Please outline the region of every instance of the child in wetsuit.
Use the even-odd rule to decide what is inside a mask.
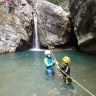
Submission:
[[[61,70],[65,72],[66,73],[65,75],[62,71],[61,73],[63,74],[63,78],[66,85],[71,85],[72,81],[72,79],[70,77],[70,68],[69,64],[70,62],[70,58],[67,56],[63,57],[62,60],[64,65],[65,66],[61,67]],[[66,74],[67,74],[67,75],[66,76]]]
[[[61,67],[61,66],[57,64],[57,66],[60,71],[63,75],[63,80],[64,78],[65,85],[70,86],[72,86],[72,79],[70,77],[70,68],[69,64],[70,62],[70,58],[67,56],[66,56],[62,58],[63,64],[65,66]]]

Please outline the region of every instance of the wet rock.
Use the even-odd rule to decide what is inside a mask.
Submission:
[[[1,33],[0,38],[1,38],[0,41],[0,53],[13,52],[14,49],[14,53],[16,51],[16,47],[17,47],[19,42],[21,38],[18,38],[18,34],[15,34],[16,31],[10,26],[9,25],[5,25],[5,26],[0,32]],[[18,42],[17,43],[17,41],[18,41]]]
[[[32,44],[30,42],[30,38],[32,34],[32,31],[28,32],[30,31],[26,31],[30,29],[26,29],[26,26],[29,26],[32,18],[32,7],[25,1],[27,0],[14,0],[12,1],[13,3],[13,7],[11,12],[9,15],[6,9],[5,5],[4,3],[1,7],[0,5],[0,12],[2,12],[2,14],[0,20],[0,53],[15,52],[16,52],[17,48],[18,49],[18,52],[21,48],[20,49],[21,46],[23,51],[25,47],[23,46],[26,46],[26,49],[31,48]],[[27,43],[24,44],[24,42],[25,42]],[[0,2],[3,1],[3,0],[0,1]],[[23,43],[22,42],[23,39]],[[28,44],[28,48],[27,46]],[[22,44],[24,45],[21,45]]]
[[[36,6],[37,6],[38,21],[39,25],[39,34],[40,42],[41,46],[45,46],[45,47],[47,46],[44,40],[45,40],[45,39],[42,32],[44,32],[46,39],[49,45],[56,46],[65,44],[67,41],[68,43],[68,41],[70,37],[70,29],[69,24],[70,26],[69,19],[66,17],[70,14],[68,13],[66,13],[63,9],[62,7],[55,5],[46,1],[40,1],[40,2],[38,1]]]
[[[70,0],[70,6],[71,18],[74,20],[72,20],[74,24],[75,33],[77,37],[78,41],[78,44],[81,50],[85,52],[92,53],[96,53],[96,10],[95,12],[96,8],[96,0]]]

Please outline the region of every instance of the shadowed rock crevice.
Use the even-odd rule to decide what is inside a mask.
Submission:
[[[75,33],[74,32],[74,26],[72,20],[71,22],[71,18],[70,17],[71,29],[71,35],[68,43],[69,45],[69,47],[75,47],[76,49],[76,50],[80,51],[80,47],[78,45],[78,40]]]
[[[27,41],[22,39],[21,40],[17,48],[16,47],[16,51],[22,51],[26,50],[31,49],[33,44],[32,45],[33,41],[33,37],[34,27],[33,20],[30,21],[30,22],[25,28],[26,31],[28,36],[29,36]]]
[[[74,31],[78,40],[78,46],[79,46],[81,51],[89,53],[96,53],[96,0],[68,0],[70,1],[69,4],[69,8],[71,13],[71,17],[73,22],[74,27]]]

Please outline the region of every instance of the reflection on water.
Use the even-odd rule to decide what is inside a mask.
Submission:
[[[63,82],[62,78],[58,77],[53,78],[49,80],[46,80],[45,70],[45,66],[43,62],[44,57],[44,53],[42,50],[41,52],[37,51],[24,51],[26,52],[21,52],[9,54],[1,54],[0,57],[0,96],[90,96],[90,94],[89,94],[73,82],[75,89],[74,91],[70,90],[70,88],[68,87],[64,90],[62,87],[64,83]],[[69,51],[55,52],[54,53],[54,54],[59,62],[60,63],[62,63],[61,60],[62,57],[66,55],[70,57],[71,59],[70,68],[71,66],[71,76],[78,82],[90,91],[95,95],[96,95],[96,56],[94,55],[90,55],[68,50]]]

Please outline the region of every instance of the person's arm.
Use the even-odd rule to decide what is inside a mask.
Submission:
[[[53,62],[49,64],[48,63],[47,58],[45,58],[44,61],[45,65],[48,67],[53,65]]]

